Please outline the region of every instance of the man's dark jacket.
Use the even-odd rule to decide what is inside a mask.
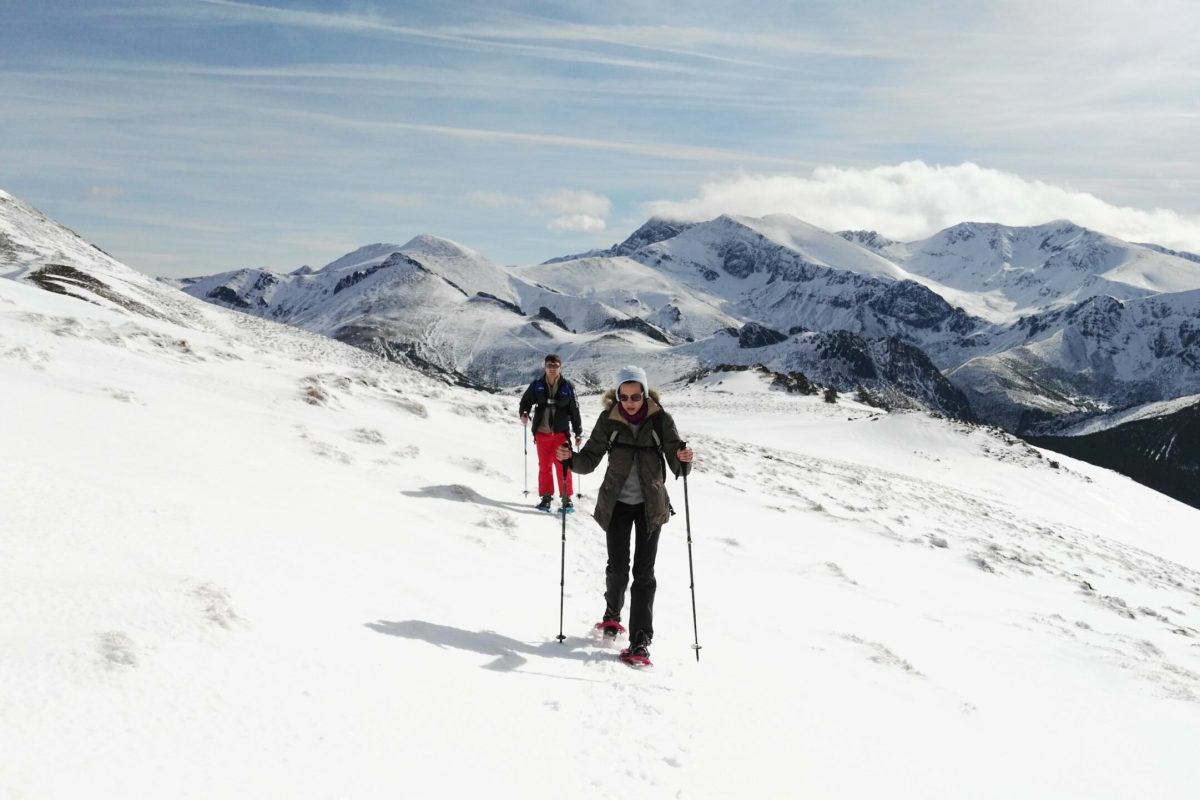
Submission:
[[[578,437],[582,435],[582,421],[574,387],[564,376],[559,378],[555,398],[547,398],[548,385],[544,374],[529,385],[520,402],[519,411],[520,415],[529,415],[532,407],[531,424],[535,433],[541,425],[543,415],[553,410],[550,427],[554,433],[568,433],[572,427]]]

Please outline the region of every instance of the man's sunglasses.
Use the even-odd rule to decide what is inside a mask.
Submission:
[[[555,363],[548,363],[544,366],[548,369],[559,369],[561,366],[561,364]]]
[[[642,400],[644,395],[640,392],[627,395],[625,394],[618,394],[618,397],[621,402],[638,402]]]

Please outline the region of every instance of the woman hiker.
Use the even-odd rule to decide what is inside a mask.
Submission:
[[[603,397],[604,408],[583,448],[574,454],[564,442],[554,453],[571,471],[581,474],[593,472],[607,452],[609,462],[596,501],[594,517],[607,534],[606,607],[601,626],[606,636],[617,635],[630,575],[630,534],[635,532],[629,617],[630,646],[620,655],[623,661],[634,664],[649,664],[649,646],[653,637],[653,605],[656,587],[654,569],[660,530],[673,514],[665,486],[665,463],[677,477],[693,462],[693,450],[683,447],[673,418],[660,406],[658,393],[650,388],[644,369],[628,365],[617,372],[614,385]]]

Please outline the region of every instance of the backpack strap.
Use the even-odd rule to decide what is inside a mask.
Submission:
[[[667,473],[667,465],[662,444],[662,431],[663,421],[660,414],[656,414],[650,417],[651,427],[651,433],[654,440],[654,445],[640,445],[615,442],[620,430],[614,429],[609,438],[606,454],[614,447],[628,447],[638,449],[655,449],[659,455],[660,467],[664,484],[664,492]],[[667,495],[667,505],[670,515],[674,516],[676,512]]]
[[[662,436],[663,430],[663,424],[662,412],[651,416],[651,432],[657,448],[662,476],[665,485],[667,477],[667,465],[663,448]],[[674,513],[673,509],[670,510]]]
[[[663,448],[662,436],[663,422],[661,414],[655,414],[650,417],[651,433],[654,442],[654,446],[620,443],[615,441],[619,433],[619,429],[615,429],[610,435],[606,451],[606,455],[614,446],[642,449],[655,449],[659,456],[660,465],[662,476],[665,483],[667,476],[667,465]]]
[[[651,433],[657,447],[661,455],[663,451],[662,435],[663,421],[661,413],[651,416]]]

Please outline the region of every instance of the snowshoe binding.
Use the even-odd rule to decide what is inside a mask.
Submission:
[[[638,667],[653,666],[650,660],[648,647],[649,641],[641,631],[639,631],[633,644],[619,654],[619,659],[624,663],[632,667]]]
[[[649,656],[648,648],[643,645],[636,645],[621,651],[618,657],[622,662],[632,667],[641,667],[652,666]]]
[[[619,620],[605,620],[595,624],[594,629],[600,632],[605,640],[615,640],[619,635],[624,634],[626,630]]]
[[[543,495],[540,502],[535,508],[540,511],[550,513],[551,511],[552,495]]]
[[[567,497],[562,500],[562,503],[560,509],[560,513],[573,513],[575,509],[574,505],[569,497]]]

